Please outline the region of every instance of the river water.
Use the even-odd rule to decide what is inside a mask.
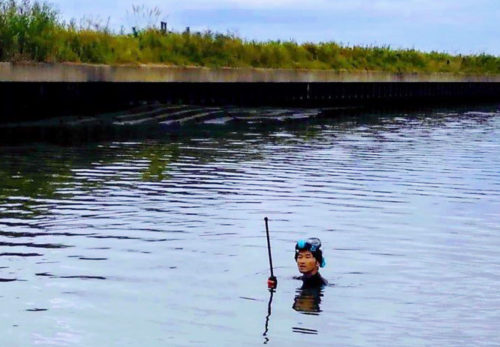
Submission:
[[[180,135],[68,146],[33,144],[0,147],[0,346],[178,346],[297,345],[301,343],[319,346],[419,346],[500,345],[500,119],[497,107],[471,108],[356,116],[295,124],[207,125]],[[320,272],[331,283],[319,293],[301,292],[293,257],[295,240],[311,236],[321,237],[327,264]],[[263,217],[269,216],[274,266],[280,284],[273,294],[267,290],[266,282],[269,272]]]

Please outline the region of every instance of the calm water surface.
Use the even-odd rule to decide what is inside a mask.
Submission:
[[[254,125],[234,127],[211,125],[213,132],[194,131],[176,138],[90,144],[66,147],[41,144],[0,148],[0,346],[191,346],[200,345],[223,346],[256,345],[292,346],[302,342],[319,346],[419,346],[500,345],[500,153],[500,113],[494,109],[473,109],[358,117],[293,125]],[[320,293],[300,292],[293,257],[295,240],[312,235],[322,238],[327,265],[321,272],[331,283]],[[267,287],[268,265],[263,217],[269,216],[274,259],[279,285],[271,300]]]

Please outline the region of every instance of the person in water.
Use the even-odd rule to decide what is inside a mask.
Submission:
[[[299,271],[302,275],[296,278],[302,280],[302,287],[298,290],[294,300],[293,309],[308,314],[313,314],[321,311],[320,306],[322,294],[322,289],[329,283],[319,274],[319,268],[324,267],[326,263],[321,250],[321,241],[317,238],[310,238],[307,240],[299,240],[295,247],[295,258]]]
[[[294,277],[303,281],[302,289],[313,288],[321,288],[329,283],[320,275],[319,270],[320,267],[324,267],[326,263],[321,250],[321,241],[317,238],[310,238],[306,240],[299,240],[295,246],[295,259],[298,269],[302,276]],[[276,282],[271,277],[268,281],[269,288],[276,288]]]
[[[320,239],[316,238],[310,238],[306,240],[300,240],[296,243],[295,250],[295,258],[299,272],[303,275],[297,278],[303,281],[302,289],[311,288],[321,288],[329,283],[320,275],[319,270],[320,267],[324,267],[326,263],[322,253]]]

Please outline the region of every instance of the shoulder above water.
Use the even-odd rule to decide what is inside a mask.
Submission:
[[[303,281],[303,288],[321,287],[326,286],[328,285],[328,281],[322,277],[318,272],[317,274],[316,274],[312,276],[304,276],[306,275],[298,276],[294,277],[294,279],[299,279]]]

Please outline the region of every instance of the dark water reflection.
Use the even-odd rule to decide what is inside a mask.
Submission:
[[[205,126],[185,131],[182,136],[69,146],[39,144],[0,147],[0,295],[2,330],[0,345],[208,345],[273,344],[277,346],[310,343],[317,345],[426,345],[432,341],[442,345],[499,345],[497,334],[500,278],[498,274],[500,237],[500,114],[493,108],[479,110],[452,110],[382,116],[364,116],[286,125]],[[322,238],[328,265],[322,273],[333,285],[315,293],[299,289],[293,257],[293,242],[308,235]],[[269,215],[278,284],[276,293],[266,291],[267,258],[263,217]]]
[[[299,288],[294,300],[293,309],[297,311],[309,314],[313,314],[321,312],[320,306],[321,302],[321,298],[323,295],[323,288]]]

